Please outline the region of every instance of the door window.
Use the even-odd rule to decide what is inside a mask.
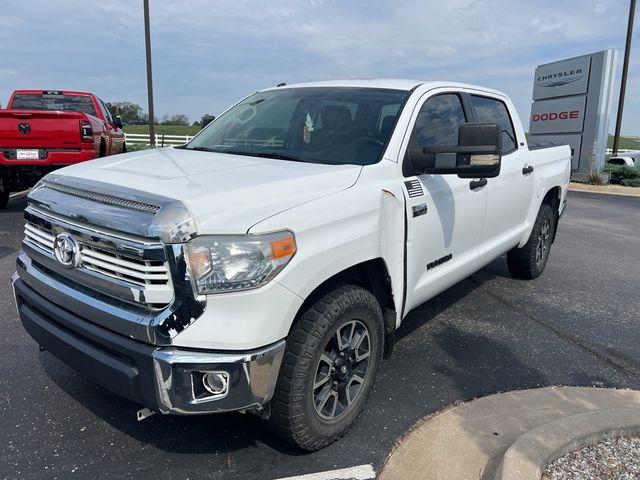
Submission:
[[[515,134],[512,121],[507,108],[503,102],[497,99],[473,95],[472,94],[471,99],[478,121],[484,123],[496,123],[500,126],[502,133],[502,154],[506,154],[514,151],[517,147]]]
[[[109,123],[113,123],[113,119],[107,106],[106,105],[102,100],[98,99],[98,102],[101,108],[103,114],[105,118]]]
[[[409,159],[419,156],[430,155],[435,163],[442,167],[456,167],[456,154],[448,153],[434,154],[423,154],[422,149],[426,146],[454,146],[458,144],[458,131],[460,126],[466,122],[466,116],[459,96],[453,93],[438,95],[430,98],[423,104],[418,115],[411,135],[407,152]],[[405,172],[405,176],[413,175],[413,172]],[[411,162],[404,162],[406,167]]]

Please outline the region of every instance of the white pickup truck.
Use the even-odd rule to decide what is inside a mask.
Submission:
[[[265,89],[235,104],[184,146],[121,155],[72,166],[46,176],[29,194],[24,239],[13,281],[16,303],[24,327],[41,346],[106,388],[141,405],[139,419],[155,411],[165,414],[197,414],[234,411],[256,412],[282,436],[305,450],[321,449],[345,433],[367,401],[382,357],[391,354],[396,330],[411,310],[504,254],[514,277],[533,279],[543,272],[565,203],[570,172],[570,147],[530,148],[513,103],[501,92],[464,84],[399,80],[350,80],[288,85]]]

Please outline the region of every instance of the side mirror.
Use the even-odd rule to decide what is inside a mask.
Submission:
[[[498,124],[480,123],[468,123],[460,126],[458,133],[458,146],[425,146],[421,150],[408,152],[414,174],[456,174],[462,178],[492,178],[498,176],[500,171],[501,153],[501,129]]]
[[[114,123],[118,128],[122,129],[124,126],[124,124],[120,115],[116,115],[114,119]]]

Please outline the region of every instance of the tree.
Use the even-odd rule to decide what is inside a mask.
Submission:
[[[112,116],[120,115],[124,123],[131,124],[139,123],[142,119],[142,108],[140,105],[127,101],[123,101],[119,102],[107,102],[106,104]]]
[[[188,117],[184,114],[177,114],[172,116],[169,120],[169,124],[172,125],[189,125],[189,121]]]
[[[146,125],[149,123],[149,117],[148,113],[145,113],[141,115],[140,119],[140,123]],[[160,124],[158,117],[154,117],[154,123],[156,124]]]

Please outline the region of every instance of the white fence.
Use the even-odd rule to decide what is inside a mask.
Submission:
[[[618,149],[618,154],[619,156],[623,156],[622,154],[629,152],[638,152],[638,150],[626,149]],[[611,148],[607,148],[606,150],[606,154],[611,154],[613,153],[613,149]]]
[[[158,147],[178,145],[184,144],[191,140],[194,136],[184,135],[177,135],[155,134],[155,143]],[[150,135],[148,134],[125,134],[127,144],[141,144],[150,145]]]

